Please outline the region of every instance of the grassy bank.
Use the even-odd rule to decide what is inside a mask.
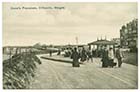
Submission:
[[[36,67],[36,64],[41,64],[41,62],[36,56],[34,53],[20,53],[22,54],[18,54],[7,60],[4,60],[3,63],[3,88],[6,89],[27,89],[29,84],[30,84],[30,80],[36,75],[34,75]]]
[[[137,53],[124,52],[124,58],[123,62],[134,65],[138,66],[138,57]]]

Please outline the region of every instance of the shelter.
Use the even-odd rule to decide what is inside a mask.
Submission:
[[[90,45],[113,45],[117,44],[112,41],[104,40],[99,40],[95,41],[87,44]]]
[[[88,43],[89,47],[90,50],[92,45],[93,47],[94,45],[94,51],[93,51],[95,55],[93,56],[97,57],[101,57],[102,55],[102,48],[103,46],[108,47],[106,48],[112,47],[115,53],[115,48],[114,48],[116,43],[115,42],[104,39],[99,40],[97,39],[98,40],[90,43]],[[96,45],[96,50],[95,48]]]
[[[94,45],[95,46],[96,44],[97,48],[98,49],[99,49],[103,47],[103,46],[114,47],[116,43],[115,42],[104,39],[100,39],[102,40],[93,41],[95,42],[88,43],[88,44],[91,49],[91,45]]]

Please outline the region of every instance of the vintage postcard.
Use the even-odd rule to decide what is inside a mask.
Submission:
[[[3,2],[2,5],[2,37],[2,48],[3,52],[2,55],[3,59],[2,63],[3,67],[3,89],[138,89],[138,3],[136,2],[71,2]]]

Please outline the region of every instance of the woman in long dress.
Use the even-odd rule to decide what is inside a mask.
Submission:
[[[108,49],[107,51],[106,47],[104,47],[102,53],[102,61],[101,59],[102,63],[102,67],[108,67]]]
[[[75,49],[74,47],[74,51],[72,53],[71,58],[73,59],[72,66],[75,67],[80,67],[79,62],[79,54],[76,47]]]

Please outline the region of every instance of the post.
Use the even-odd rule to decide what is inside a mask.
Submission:
[[[76,41],[76,45],[78,45],[78,37],[75,38]]]

